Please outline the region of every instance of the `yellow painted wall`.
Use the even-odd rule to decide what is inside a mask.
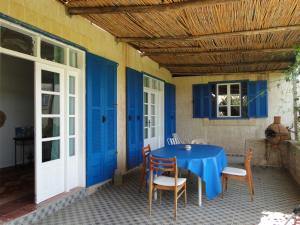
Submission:
[[[292,86],[291,82],[286,82],[283,74],[274,73],[272,74],[246,74],[219,76],[190,77],[178,78],[174,78],[174,83],[176,86],[176,109],[177,131],[182,138],[188,141],[198,138],[206,139],[208,143],[223,146],[228,153],[237,154],[243,154],[245,144],[245,140],[264,138],[264,132],[268,125],[273,122],[273,117],[277,115],[282,116],[282,123],[287,126],[291,126],[293,123],[293,119]],[[206,83],[214,81],[235,80],[245,80],[243,79],[254,80],[268,80],[268,104],[269,114],[268,118],[239,120],[219,120],[197,119],[192,118],[192,85],[195,84]]]
[[[88,51],[119,63],[118,70],[118,126],[118,167],[125,172],[126,158],[126,120],[125,116],[126,108],[125,79],[125,71],[126,67],[130,67],[139,71],[143,71],[172,83],[172,77],[168,70],[163,68],[159,68],[158,64],[147,57],[141,57],[137,50],[124,43],[117,43],[112,35],[90,23],[89,21],[79,16],[70,16],[66,14],[65,7],[57,1],[53,0],[0,0],[0,12],[19,20],[37,27],[43,30],[80,45],[87,49]]]

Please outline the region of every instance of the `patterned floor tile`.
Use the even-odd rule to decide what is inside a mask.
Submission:
[[[240,225],[267,224],[282,224],[286,219],[296,205],[300,204],[300,189],[297,185],[284,170],[269,168],[253,168],[254,175],[255,197],[253,202],[250,201],[247,188],[244,184],[232,181],[229,182],[228,192],[226,192],[223,199],[219,197],[211,201],[207,201],[204,193],[203,204],[202,208],[197,206],[197,180],[189,181],[188,186],[188,204],[186,208],[184,207],[183,200],[179,200],[178,209],[178,219],[174,222],[173,215],[173,208],[172,193],[164,193],[162,205],[158,201],[154,201],[152,217],[148,215],[147,194],[138,192],[138,172],[135,171],[125,176],[123,186],[117,186],[107,185],[101,188],[98,192],[83,199],[46,218],[38,223],[42,225],[47,224],[82,224],[117,225],[124,224],[128,225],[147,224],[155,225],[176,224],[221,224],[227,225],[236,224]]]

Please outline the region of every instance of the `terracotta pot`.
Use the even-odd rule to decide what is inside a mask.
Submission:
[[[274,118],[274,122],[270,125],[268,127],[265,131],[265,135],[267,139],[271,144],[276,145],[285,140],[291,140],[290,133],[287,128],[281,124],[281,117],[279,116],[275,116]]]

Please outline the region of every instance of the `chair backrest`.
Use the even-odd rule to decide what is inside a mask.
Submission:
[[[203,140],[205,139],[197,138],[199,139],[195,139],[191,141],[191,144],[208,144],[207,141]]]
[[[143,165],[146,167],[147,165],[149,154],[150,156],[151,148],[149,144],[148,145],[142,148]]]
[[[177,162],[176,157],[170,158],[163,158],[155,157],[150,155],[150,180],[152,181],[153,176],[153,172],[156,172],[156,174],[160,174],[164,172],[169,172],[174,173],[175,180],[175,184],[177,184],[178,173],[177,166]]]
[[[173,138],[167,138],[167,144],[170,145],[176,145],[177,144],[175,139]]]
[[[172,135],[174,140],[176,144],[183,144],[183,142],[177,133],[173,133]]]
[[[251,165],[251,161],[253,156],[253,151],[252,149],[248,149],[246,152],[244,163],[245,168],[247,172],[247,174],[248,174],[252,177]]]

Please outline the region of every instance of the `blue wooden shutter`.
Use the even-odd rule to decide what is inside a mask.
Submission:
[[[117,154],[116,153],[116,142],[117,138],[116,131],[116,71],[117,64],[87,52],[86,57],[86,89],[87,93],[86,98],[86,105],[87,119],[86,128],[87,132],[86,136],[87,156],[87,161],[86,165],[87,173],[87,186],[99,183],[112,177],[113,174],[116,167]]]
[[[173,137],[171,136],[173,135],[171,134],[176,133],[176,88],[174,85],[167,83],[165,83],[165,144],[167,144],[166,142],[167,138]]]
[[[248,115],[251,119],[251,117],[257,118],[262,117],[268,117],[268,96],[267,81],[265,80],[262,80],[258,81],[249,81],[248,84]]]
[[[210,88],[209,84],[195,84],[197,85],[193,85],[193,118],[206,118],[210,117],[211,106],[210,95]]]
[[[104,106],[105,104],[102,121],[103,127],[105,152],[103,161],[104,163],[104,172],[103,181],[112,178],[114,174],[114,172],[117,167],[117,107],[117,75],[117,68],[116,64],[110,61],[106,61],[104,67],[103,82],[105,86],[103,88],[104,92],[103,96],[104,98]]]
[[[141,151],[143,146],[144,141],[143,130],[143,75],[142,73],[129,68],[126,68],[126,106],[127,111],[126,115],[127,125],[127,168],[129,169],[133,168],[137,166],[141,163],[142,159],[142,155]]]

